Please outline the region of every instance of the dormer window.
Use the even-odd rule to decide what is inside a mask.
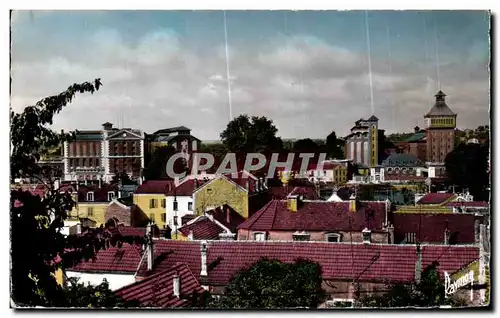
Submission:
[[[112,201],[115,197],[115,193],[112,191],[108,191],[108,201]]]
[[[305,232],[296,232],[292,235],[293,241],[309,241],[310,239],[310,234]]]
[[[325,240],[328,242],[341,242],[341,235],[338,233],[329,233],[325,235]]]
[[[266,239],[266,233],[264,232],[257,232],[253,234],[254,240],[257,241],[265,241]]]
[[[87,195],[87,201],[89,202],[93,202],[94,200],[94,192],[88,192]]]

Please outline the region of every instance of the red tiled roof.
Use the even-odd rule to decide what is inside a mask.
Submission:
[[[184,181],[176,187],[172,187],[171,190],[167,192],[168,197],[169,196],[191,196],[196,189],[204,184],[207,181],[201,180],[203,179],[199,180],[189,179]]]
[[[484,201],[470,201],[468,202],[450,202],[446,203],[445,207],[467,207],[471,208],[476,207],[480,208],[489,207],[489,203]]]
[[[174,181],[170,180],[148,180],[142,184],[138,187],[135,193],[138,194],[165,194],[175,187]]]
[[[209,241],[207,255],[208,273],[207,284],[224,286],[228,284],[232,277],[239,271],[246,267],[250,266],[262,257],[277,259],[284,262],[292,262],[298,258],[305,258],[319,263],[322,267],[324,279],[337,280],[350,280],[354,278],[364,281],[382,281],[386,280],[407,282],[414,281],[415,263],[417,259],[415,245],[361,244],[352,244],[317,242],[277,242],[269,241],[265,242],[245,241]],[[160,240],[155,245],[155,255],[164,255],[162,261],[158,263],[155,272],[167,269],[179,262],[183,262],[187,264],[195,276],[199,278],[201,267],[200,241],[182,241]],[[448,246],[428,245],[422,247],[423,269],[437,259],[440,264],[438,268],[440,272],[445,271],[453,273],[479,258],[479,247],[471,246]],[[143,265],[139,274],[143,275],[147,274]]]
[[[111,202],[108,199],[108,192],[114,192],[115,196],[116,196],[118,189],[117,184],[102,184],[101,187],[94,185],[83,186],[79,186],[78,195],[78,202],[87,202],[87,192],[94,192],[93,202]]]
[[[120,225],[118,226],[118,230],[122,236],[145,236],[146,234],[146,227],[136,227]]]
[[[302,195],[305,200],[319,200],[318,195],[314,187],[295,187],[279,186],[274,187],[270,187],[268,190],[271,198],[278,199],[285,199],[289,195]]]
[[[335,169],[340,166],[342,166],[343,165],[339,163],[325,162],[324,162],[322,167],[321,167],[320,163],[312,163],[308,165],[307,169],[308,171],[312,170],[316,170],[322,168],[323,171],[324,170],[331,170]]]
[[[109,272],[130,273],[134,274],[137,269],[141,260],[142,254],[142,246],[131,245],[125,242],[122,247],[110,247],[110,248],[98,251],[94,260],[82,261],[72,268],[68,268],[69,271],[90,272]]]
[[[192,214],[187,214],[181,217],[181,225],[183,225],[187,223],[193,219],[196,218],[196,215]]]
[[[420,199],[417,203],[418,204],[440,204],[450,199],[456,195],[452,193],[428,193]]]
[[[188,236],[191,230],[193,233],[193,240],[216,240],[219,238],[219,234],[226,231],[218,225],[207,217],[202,217],[190,224],[182,226],[179,230],[183,235]]]
[[[450,243],[455,244],[471,244],[475,242],[475,214],[462,214],[440,213],[435,214],[425,213],[396,213],[392,216],[394,228],[395,243],[399,243],[404,240],[406,233],[415,233],[415,239],[420,242],[431,243],[439,243],[444,244],[444,233],[447,228],[450,232]]]
[[[245,218],[241,216],[241,215],[228,205],[224,204],[222,207],[218,207],[205,213],[212,215],[214,219],[222,224],[235,234],[238,226],[246,220]]]
[[[287,200],[273,200],[246,221],[239,226],[238,229],[265,230],[286,230],[325,231],[361,231],[366,227],[374,231],[381,230],[382,224],[385,220],[386,208],[385,202],[358,202],[358,212],[349,212],[349,202],[304,201],[297,212],[292,212],[287,209]],[[369,222],[366,220],[370,218]]]
[[[190,305],[191,298],[193,294],[201,294],[205,291],[200,285],[196,278],[186,264],[179,263],[169,269],[158,273],[133,284],[121,288],[115,291],[116,295],[128,301],[134,300],[139,302],[142,306],[167,308],[178,307],[185,307]],[[178,275],[180,284],[180,298],[174,295],[173,285],[174,275]]]

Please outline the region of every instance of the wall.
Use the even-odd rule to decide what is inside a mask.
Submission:
[[[193,194],[195,210],[194,213],[198,215],[202,214],[210,207],[215,207],[227,204],[243,217],[248,218],[248,193],[244,190],[233,183],[224,178],[219,178],[211,181],[200,188]]]
[[[93,203],[84,202],[80,203],[77,203],[76,207],[70,211],[69,216],[83,218],[88,218],[96,222],[96,226],[98,227],[106,222],[106,211],[108,204],[107,202],[99,202]],[[88,215],[88,208],[93,208],[93,215],[91,216]]]
[[[162,207],[162,200],[167,198],[162,194],[134,194],[133,198],[133,202],[141,212],[145,214],[149,219],[152,213],[154,218],[153,221],[160,229],[164,227],[166,223],[162,219],[162,215],[166,213],[167,209]],[[150,208],[150,199],[155,199],[157,203],[156,208]]]
[[[88,281],[92,285],[98,285],[102,283],[105,278],[109,284],[109,288],[114,291],[122,287],[126,286],[135,282],[135,279],[133,273],[127,274],[122,274],[100,273],[91,273],[79,272],[67,271],[65,275],[69,278],[73,277],[80,278],[79,282],[87,284]]]
[[[166,196],[166,212],[167,210],[166,222],[174,231],[175,229],[173,219],[176,214],[178,221],[178,227],[182,226],[181,225],[181,218],[188,214],[194,214],[194,202],[192,205],[192,211],[188,210],[188,203],[193,202],[193,198],[190,196],[177,196],[178,208],[177,215],[175,212],[173,208],[174,196]]]
[[[352,232],[352,233],[340,231],[320,231],[316,232],[307,232],[311,234],[310,241],[326,241],[325,235],[328,233],[337,233],[341,234],[341,242],[351,242],[351,236],[352,238],[352,242],[363,242],[363,237],[361,232]],[[263,231],[267,233],[267,240],[274,241],[292,241],[295,231]],[[261,231],[238,230],[238,240],[253,240],[253,234],[261,232]],[[372,233],[372,243],[388,243],[388,233]]]
[[[120,223],[126,226],[134,226],[132,220],[131,209],[129,208],[124,207],[119,204],[115,203],[113,203],[107,206],[105,218],[106,221],[112,218],[114,218],[118,219],[119,223]]]

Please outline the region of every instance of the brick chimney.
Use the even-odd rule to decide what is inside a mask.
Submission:
[[[387,228],[388,233],[389,237],[389,244],[393,244],[395,243],[394,240],[394,226],[391,224],[389,224],[389,226]]]
[[[349,212],[357,212],[357,198],[355,194],[352,194],[349,200]]]
[[[173,277],[173,295],[178,298],[180,298],[180,278],[178,272],[176,271]]]
[[[363,243],[366,244],[370,244],[371,242],[371,230],[367,229],[369,228],[364,228],[366,229],[363,229],[362,233],[363,237]]]
[[[301,203],[301,197],[297,195],[289,195],[287,198],[287,209],[291,212],[297,212],[300,207]]]
[[[208,276],[207,267],[207,243],[206,241],[202,241],[200,251],[201,249],[201,267],[200,276],[202,277],[206,277]]]
[[[415,281],[417,284],[420,283],[422,271],[422,254],[421,247],[419,243],[417,243],[416,247],[417,259],[415,265]]]
[[[448,228],[446,228],[444,232],[444,244],[446,245],[450,244],[449,239],[450,241],[450,232]]]

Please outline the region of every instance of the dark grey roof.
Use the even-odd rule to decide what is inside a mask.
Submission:
[[[382,162],[381,166],[384,167],[403,166],[410,167],[423,166],[423,164],[418,158],[414,156],[409,154],[397,153],[392,153]]]
[[[379,119],[374,115],[373,115],[367,120],[370,121],[377,121],[377,123]]]
[[[431,109],[424,117],[437,116],[456,116],[456,114],[450,109],[446,103],[445,98],[446,95],[441,91],[440,91],[434,96],[436,97],[436,101],[434,105]]]
[[[184,126],[178,126],[176,127],[168,128],[159,130],[154,133],[154,134],[171,133],[181,131],[190,131],[192,130]]]

